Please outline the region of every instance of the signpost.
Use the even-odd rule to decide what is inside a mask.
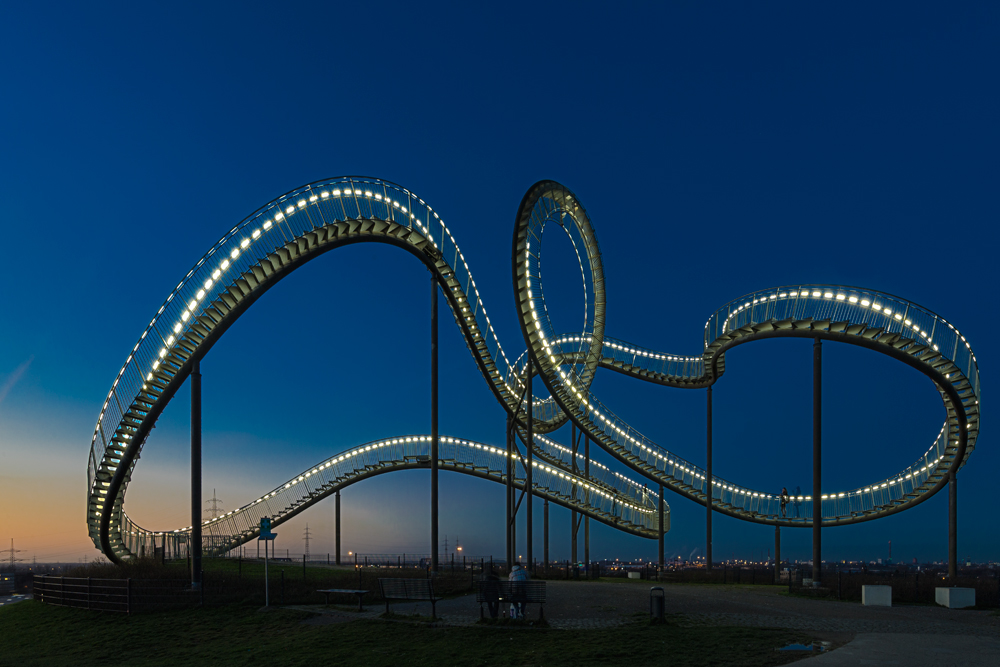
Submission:
[[[271,519],[267,517],[260,518],[260,533],[257,541],[263,540],[265,544],[265,606],[269,606],[268,562],[268,541],[273,541],[276,537],[276,533],[271,532]]]

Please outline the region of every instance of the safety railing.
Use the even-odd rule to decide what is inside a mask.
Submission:
[[[429,464],[431,437],[426,435],[409,435],[366,443],[328,458],[244,506],[204,522],[202,526],[202,549],[207,553],[223,553],[259,535],[260,518],[268,517],[275,527],[307,506],[364,477]],[[536,459],[533,463],[533,486],[536,496],[552,499],[630,532],[651,537],[659,530],[658,497],[632,480],[603,466],[594,465],[589,479]],[[450,436],[439,436],[440,469],[473,474],[501,482],[506,482],[506,449]],[[133,555],[152,555],[159,546],[175,557],[187,554],[190,526],[166,532],[144,529],[124,514],[121,533],[124,546]],[[523,488],[526,476],[523,457],[515,454],[511,459],[515,487]],[[536,439],[538,448],[558,452],[565,447],[549,439]],[[665,507],[665,530],[669,530],[669,508]]]
[[[755,334],[758,325],[820,326],[834,322],[849,323],[921,360],[937,355],[952,362],[944,371],[962,402],[948,407],[968,415],[968,456],[978,433],[979,373],[971,344],[949,321],[911,302],[873,290],[831,285],[802,285],[758,291],[724,305],[706,321],[702,354],[683,357],[604,337],[605,299],[603,270],[595,233],[577,197],[557,183],[545,182],[534,185],[519,213],[514,242],[514,281],[523,332],[553,397],[530,402],[537,437],[562,425],[569,414],[599,444],[655,481],[695,499],[703,499],[709,485],[704,470],[645,437],[617,415],[589,390],[595,368],[601,364],[643,379],[685,387],[717,381],[707,363],[719,359],[720,347],[738,336]],[[305,185],[272,201],[238,224],[203,256],[173,290],[147,326],[116,377],[99,416],[88,461],[88,522],[97,545],[101,519],[112,524],[111,550],[150,547],[158,536],[164,549],[180,548],[182,528],[167,534],[144,531],[125,516],[121,501],[142,443],[132,439],[148,432],[166,387],[175,382],[210,327],[211,312],[237,290],[247,294],[277,270],[331,238],[331,228],[348,236],[383,233],[408,244],[435,268],[454,314],[491,387],[510,412],[523,413],[526,354],[511,359],[500,345],[464,255],[436,211],[405,188],[378,179],[346,177]],[[339,455],[223,518],[228,532],[215,534],[212,523],[205,526],[206,537],[250,539],[260,517],[290,516],[337,484],[390,467],[416,465],[429,454],[406,452],[406,445],[427,441],[386,441],[371,449]],[[951,417],[930,447],[912,464],[894,476],[860,488],[832,492],[820,498],[824,520],[838,520],[880,513],[939,487],[940,474],[954,454],[960,425]],[[541,284],[541,238],[545,224],[557,224],[571,237],[585,286],[585,324],[580,335],[556,334],[548,317]],[[593,484],[585,495],[587,510],[607,520],[645,529],[648,490],[619,482],[597,469],[594,480],[568,482],[560,453],[553,460],[537,462],[539,489],[562,501],[578,502],[580,484]],[[795,522],[788,505],[811,518],[811,495],[785,499],[713,476],[712,493],[720,508],[751,520]],[[505,475],[505,454],[473,448],[442,455],[442,465],[499,480]],[[523,480],[523,464],[515,463],[515,478]]]
[[[978,432],[979,375],[971,343],[949,322],[917,304],[877,291],[833,285],[803,285],[762,290],[733,301],[712,315],[706,323],[702,360],[659,352],[603,337],[603,321],[596,314],[590,325],[600,327],[600,331],[556,335],[542,293],[541,240],[546,224],[575,227],[590,251],[588,256],[595,294],[603,294],[603,269],[590,221],[572,193],[555,182],[541,182],[529,190],[518,213],[513,264],[522,328],[553,397],[551,401],[570,413],[596,442],[656,481],[693,498],[704,500],[709,486],[705,471],[636,431],[591,392],[589,378],[581,374],[579,365],[589,346],[601,342],[602,363],[641,379],[682,386],[711,385],[725,367],[707,368],[720,354],[722,346],[742,336],[769,332],[777,328],[809,329],[817,336],[843,334],[847,343],[852,335],[879,342],[875,349],[906,355],[933,374],[939,367],[962,401],[958,406],[946,397],[946,408],[963,412],[968,424],[965,457],[973,450]],[[824,521],[849,521],[895,510],[940,487],[943,471],[965,461],[950,461],[959,446],[961,420],[951,415],[934,442],[919,458],[896,475],[858,488],[832,491],[817,499]],[[788,500],[712,476],[711,493],[719,508],[751,520],[811,523],[813,497],[797,496],[793,503],[809,519],[788,516]]]
[[[204,590],[191,590],[189,582],[169,579],[124,579],[86,578],[43,575],[33,575],[33,598],[43,603],[53,605],[130,614],[135,612],[175,606],[197,605],[202,603]]]

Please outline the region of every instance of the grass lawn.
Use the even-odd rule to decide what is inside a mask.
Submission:
[[[596,630],[561,630],[507,627],[434,628],[425,624],[382,620],[366,620],[322,625],[303,622],[318,616],[285,608],[261,612],[256,606],[230,605],[127,616],[48,606],[32,600],[0,609],[0,665],[34,666],[39,665],[164,665],[210,664],[214,666],[263,664],[278,665],[314,665],[318,664],[431,666],[450,665],[657,665],[780,665],[804,656],[774,650],[794,642],[809,643],[813,638],[799,631],[753,628],[681,627],[675,623],[651,626],[642,621],[620,628]]]

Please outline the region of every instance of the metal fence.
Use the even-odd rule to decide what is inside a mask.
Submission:
[[[33,594],[35,599],[47,604],[102,611],[119,612],[129,614],[140,611],[198,605],[203,603],[204,589],[192,590],[186,581],[165,579],[159,580],[84,578],[43,575],[33,575]]]
[[[789,592],[808,595],[860,602],[862,598],[862,588],[866,585],[891,586],[893,604],[936,604],[935,588],[955,586],[974,589],[977,607],[1000,607],[1000,571],[984,570],[961,575],[953,579],[946,578],[943,572],[932,571],[928,572],[900,571],[894,570],[865,572],[824,568],[821,589],[803,586],[803,574],[801,570],[792,572],[791,581],[785,580],[789,585]]]

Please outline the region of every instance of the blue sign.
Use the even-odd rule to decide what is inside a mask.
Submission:
[[[260,519],[260,531],[259,540],[274,540],[276,537],[276,533],[271,532],[271,519],[268,517],[264,517]]]

